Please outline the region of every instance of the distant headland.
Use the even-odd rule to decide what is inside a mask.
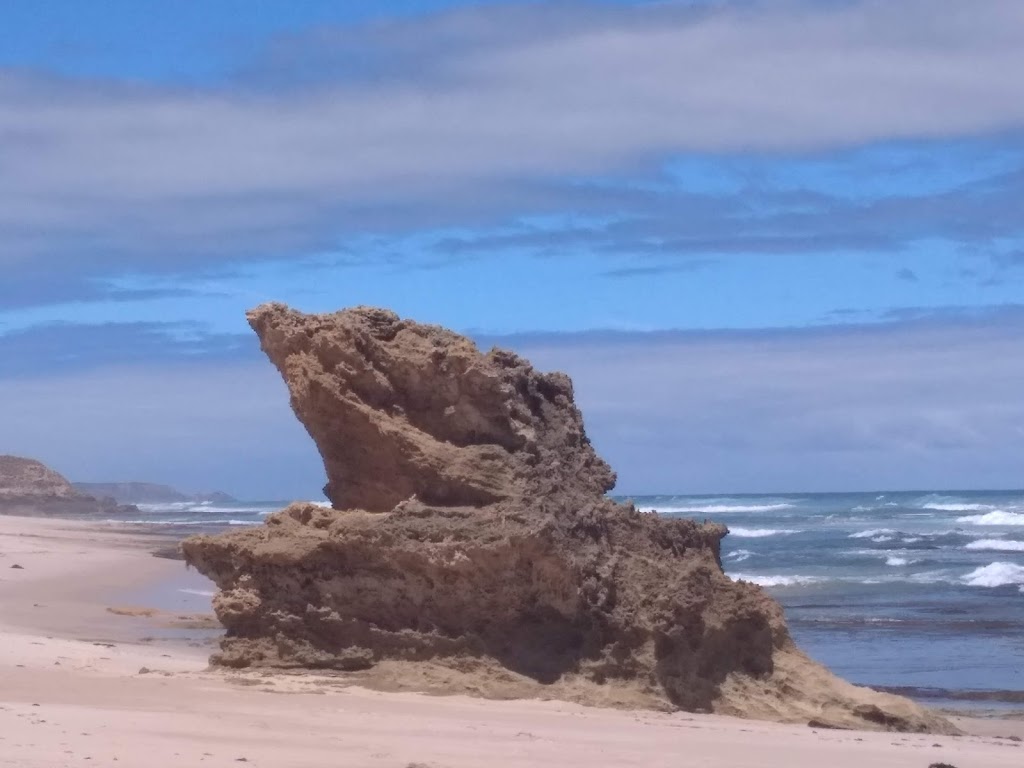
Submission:
[[[206,502],[219,503],[234,503],[238,500],[226,493],[219,491],[202,492],[191,494],[183,492],[167,485],[145,482],[73,482],[73,487],[80,492],[100,498],[111,498],[123,504],[198,503]]]
[[[9,455],[0,455],[0,514],[31,516],[45,516],[75,518],[105,517],[126,512],[137,511],[134,507],[121,505],[113,498],[97,497],[77,489],[62,475],[35,459]]]

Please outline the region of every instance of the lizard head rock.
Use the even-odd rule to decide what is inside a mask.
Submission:
[[[598,497],[615,486],[615,474],[595,453],[585,435],[581,415],[574,405],[571,380],[561,374],[540,374],[515,354],[496,350],[482,356],[470,340],[439,327],[407,322],[388,310],[361,309],[335,315],[309,316],[273,303],[256,308],[248,316],[264,350],[288,384],[293,409],[320,449],[328,479],[325,494],[336,508],[386,512],[410,497],[440,507],[484,506],[537,493],[539,484]]]
[[[263,526],[185,540],[184,558],[219,586],[213,605],[227,632],[213,661],[223,666],[334,670],[370,685],[504,697],[547,696],[595,704],[711,712],[857,728],[953,732],[951,724],[905,699],[851,686],[802,654],[789,635],[781,607],[756,585],[731,580],[723,571],[719,549],[725,526],[654,515],[606,498],[616,479],[587,438],[568,376],[537,371],[524,359],[508,351],[480,352],[469,339],[436,326],[420,325],[382,309],[357,308],[326,315],[306,315],[277,303],[252,309],[248,320],[289,388],[292,408],[317,445],[324,463],[331,509],[300,502],[270,516]]]

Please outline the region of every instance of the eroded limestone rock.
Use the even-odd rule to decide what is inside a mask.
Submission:
[[[255,308],[248,316],[264,350],[288,384],[293,409],[320,449],[328,479],[325,493],[335,508],[384,512],[413,495],[426,504],[445,506],[482,506],[524,496],[542,486],[577,491],[595,499],[614,486],[614,472],[596,455],[585,437],[581,415],[574,405],[571,381],[563,374],[541,374],[515,354],[497,349],[483,356],[470,340],[439,327],[406,321],[384,309],[361,309],[329,315],[305,315],[275,303]]]
[[[615,477],[588,442],[567,376],[539,373],[517,355],[497,349],[482,355],[469,340],[438,327],[418,325],[384,310],[360,308],[329,315],[304,315],[281,305],[265,305],[248,315],[263,347],[288,384],[293,408],[322,452],[333,509],[299,503],[271,516],[258,528],[190,539],[182,545],[187,560],[219,585],[214,607],[228,632],[214,661],[232,667],[263,666],[341,670],[368,684],[500,696],[553,696],[596,704],[717,712],[789,721],[815,721],[846,727],[952,732],[952,725],[905,699],[853,687],[802,655],[789,636],[780,606],[757,586],[727,578],[718,555],[725,526],[659,517],[606,499]]]

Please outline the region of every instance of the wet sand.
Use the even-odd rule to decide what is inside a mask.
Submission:
[[[607,710],[546,701],[486,701],[464,697],[375,692],[353,687],[339,677],[209,671],[206,662],[216,633],[206,612],[209,586],[180,562],[152,557],[150,551],[165,542],[136,532],[84,523],[0,516],[0,766],[51,768],[65,765],[186,766],[375,766],[454,768],[489,766],[672,766],[687,765],[774,768],[921,766],[943,761],[962,768],[1024,765],[1024,745],[1007,737],[1024,737],[1021,721],[957,721],[969,736],[947,737],[831,731],[710,716]]]

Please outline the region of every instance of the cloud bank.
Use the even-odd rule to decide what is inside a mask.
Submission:
[[[1000,313],[973,318],[954,315],[892,325],[788,331],[698,333],[539,335],[509,340],[541,368],[562,368],[573,376],[590,435],[600,451],[620,472],[620,489],[626,493],[809,491],[962,488],[1015,488],[1021,485],[1019,458],[1024,449],[1024,312],[1009,308]]]
[[[1009,308],[973,317],[954,313],[888,325],[749,332],[698,332],[542,334],[481,339],[481,346],[497,343],[526,355],[541,369],[570,372],[591,439],[619,473],[621,493],[758,492],[1019,487],[1024,441],[1024,311]],[[241,496],[304,497],[318,492],[323,474],[314,446],[290,411],[286,389],[269,363],[247,358],[224,362],[212,357],[194,359],[164,348],[163,360],[151,354],[144,365],[132,364],[130,354],[101,368],[56,369],[0,378],[0,450],[35,455],[77,479],[154,479],[190,487],[222,487]]]
[[[689,5],[663,4],[596,11],[593,6],[549,4],[458,10],[436,16],[320,31],[280,40],[230,82],[186,89],[163,85],[49,78],[20,72],[0,72],[0,266],[38,284],[38,264],[67,272],[75,290],[88,288],[84,275],[150,269],[185,270],[227,260],[276,257],[332,249],[344,232],[483,221],[518,213],[565,208],[565,179],[639,172],[676,153],[804,152],[901,138],[936,139],[1014,130],[1024,127],[1024,79],[1007,74],[1024,70],[1024,7],[1016,0],[869,0],[839,3],[796,2]]]

